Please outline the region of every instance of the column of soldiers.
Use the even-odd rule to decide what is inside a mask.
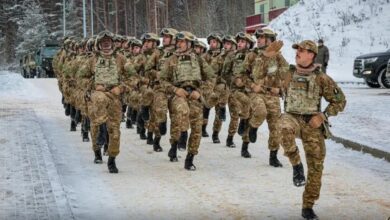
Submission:
[[[302,216],[307,219],[317,219],[312,207],[319,196],[325,151],[324,139],[329,136],[327,117],[333,116],[344,109],[346,102],[344,94],[334,81],[313,62],[319,50],[314,42],[308,40],[292,45],[296,52],[296,65],[289,65],[281,54],[282,42],[276,39],[277,34],[269,29],[260,29],[255,32],[256,42],[251,34],[240,32],[234,36],[212,33],[207,38],[208,46],[188,31],[178,31],[172,28],[163,28],[159,34],[151,33],[144,33],[140,40],[132,37],[117,36],[105,30],[95,37],[87,39],[68,38],[64,40],[62,48],[52,62],[58,81],[58,85],[63,97],[65,112],[71,118],[71,131],[75,131],[78,123],[81,123],[82,141],[89,141],[89,131],[91,135],[95,163],[99,164],[103,163],[101,146],[108,157],[107,165],[110,173],[118,173],[115,158],[119,154],[121,121],[125,121],[126,128],[133,129],[135,124],[141,140],[152,146],[155,152],[162,152],[161,137],[167,133],[168,117],[170,118],[170,147],[168,155],[170,162],[178,162],[178,150],[188,150],[183,166],[187,170],[197,170],[193,160],[198,153],[202,137],[208,137],[207,128],[210,109],[215,108],[212,138],[213,143],[220,143],[219,135],[223,121],[226,121],[226,106],[228,106],[230,117],[226,147],[235,148],[234,137],[237,132],[242,137],[241,156],[250,159],[249,143],[257,143],[258,129],[266,120],[269,132],[268,144],[269,154],[269,164],[274,167],[283,167],[277,157],[278,150],[282,146],[293,167],[293,185],[298,186],[307,185],[303,194]],[[295,137],[301,138],[306,157],[308,171],[306,180]],[[320,104],[323,97],[329,104],[323,112]],[[280,101],[284,100],[284,114],[281,108]]]

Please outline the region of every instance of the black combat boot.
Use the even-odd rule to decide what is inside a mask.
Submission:
[[[90,141],[88,131],[83,131],[82,134],[82,141],[85,142],[89,142]]]
[[[249,132],[249,139],[251,143],[255,143],[257,139],[257,134],[258,128],[256,128],[250,127]]]
[[[131,121],[133,125],[136,124],[137,120],[137,116],[138,112],[134,109],[132,109],[130,119],[131,117]]]
[[[235,148],[236,146],[234,142],[233,141],[233,136],[229,136],[227,137],[226,146],[230,148]]]
[[[136,133],[139,134],[140,134],[141,130],[142,129],[138,126],[136,126]]]
[[[159,124],[159,130],[161,135],[166,135],[167,131],[167,122],[166,121]]]
[[[248,150],[249,142],[243,142],[241,152],[241,156],[245,158],[251,158],[251,155]]]
[[[304,219],[309,220],[317,220],[319,219],[317,215],[314,212],[312,208],[303,208],[302,210],[302,214],[301,214]]]
[[[65,115],[68,116],[70,115],[71,108],[70,104],[65,103],[64,105],[65,107]]]
[[[238,130],[238,134],[241,136],[243,135],[246,129],[248,123],[248,119],[240,119]]]
[[[128,119],[126,119],[126,128],[129,129],[133,129],[134,128],[133,125],[132,121]]]
[[[274,151],[270,151],[270,153],[269,164],[274,167],[283,167],[283,166],[280,162],[277,157],[277,153],[278,151],[276,150]]]
[[[103,154],[104,156],[108,156],[108,143],[105,143],[103,149]]]
[[[195,171],[196,170],[196,166],[193,163],[194,155],[190,153],[188,153],[186,157],[185,162],[184,168],[187,170],[191,171]]]
[[[220,107],[219,110],[219,115],[218,115],[220,120],[222,121],[226,121],[226,106],[222,106],[224,107]]]
[[[202,137],[209,137],[209,135],[206,129],[207,125],[202,125]]]
[[[212,135],[213,144],[214,143],[220,143],[220,140],[218,135],[219,135],[217,131],[214,131]]]
[[[125,122],[126,121],[126,117],[125,112],[126,114],[127,105],[122,105],[122,118],[121,122]]]
[[[300,164],[293,166],[293,181],[294,185],[298,187],[306,185],[305,184],[305,180],[304,169],[302,163],[298,163]]]
[[[149,106],[142,106],[141,109],[141,116],[144,121],[148,121],[150,117],[150,110]]]
[[[75,116],[75,120],[76,124],[81,123],[82,119],[81,111],[80,110],[76,110]]]
[[[97,149],[99,150],[94,151],[95,156],[94,163],[97,164],[101,164],[103,163],[102,158],[101,149]]]
[[[142,140],[146,140],[147,138],[146,133],[145,135],[146,129],[145,128],[141,128],[140,131],[140,139]]]
[[[188,132],[186,131],[182,132],[181,131],[181,135],[178,143],[178,149],[181,151],[185,151],[186,149],[187,142],[188,138]]]
[[[160,147],[160,143],[161,137],[157,137],[157,135],[154,139],[153,148],[155,152],[162,152],[163,150],[161,146]]]
[[[153,137],[153,132],[147,132],[147,144],[149,145],[153,145],[154,142]]]
[[[111,155],[108,159],[107,165],[108,167],[109,173],[118,173],[118,168],[116,167],[115,158],[116,157],[111,157]]]
[[[176,142],[172,144],[171,143],[171,147],[168,153],[168,157],[169,157],[171,162],[176,162],[178,161],[177,154],[177,144]]]
[[[76,131],[76,127],[77,125],[75,121],[76,120],[71,119],[71,122],[70,131]]]
[[[83,117],[82,122],[81,130],[82,136],[82,141],[85,142],[89,142],[89,139],[88,132],[90,129],[90,122],[88,118],[87,117]]]

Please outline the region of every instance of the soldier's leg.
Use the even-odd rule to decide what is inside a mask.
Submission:
[[[277,124],[281,114],[280,102],[279,97],[271,96],[265,96],[264,100],[266,104],[267,108],[267,116],[266,118],[268,126],[269,132],[268,147],[270,151],[269,163],[271,166],[278,167],[282,167],[282,165],[278,159],[277,157],[277,153],[279,149],[280,145],[280,141],[279,134],[277,127]]]
[[[226,107],[224,106],[220,106],[219,104],[215,106],[215,116],[213,126],[213,132],[212,137],[213,143],[220,143],[219,136],[218,136],[222,126],[223,120],[221,118],[221,114],[220,112],[225,110],[226,112]]]
[[[302,140],[305,152],[308,170],[307,175],[307,181],[303,195],[303,208],[312,208],[315,201],[319,199],[321,186],[321,181],[323,169],[323,165],[326,153],[326,149],[324,139],[324,137],[320,128],[316,129],[311,128],[307,123],[302,130]]]
[[[299,154],[299,150],[296,143],[296,138],[299,134],[300,137],[301,129],[298,120],[291,115],[287,113],[283,113],[277,123],[277,129],[279,130],[280,134],[280,143],[282,146],[284,150],[284,155],[289,158],[289,160],[292,166],[293,166],[297,165],[301,163],[300,155]]]
[[[107,127],[109,138],[108,151],[108,156],[109,156],[107,164],[110,173],[117,173],[118,171],[115,160],[116,156],[119,154],[120,150],[120,125],[122,117],[122,106],[121,101],[118,96],[118,98],[110,100],[110,103],[108,109],[108,114]]]
[[[186,98],[175,96],[171,101],[170,106],[171,112],[172,110],[171,119],[171,133],[170,131],[171,139],[170,137],[171,148],[167,155],[170,157],[171,162],[177,161],[177,147],[180,136],[182,131],[185,131],[184,128],[188,129],[189,125],[189,119],[190,109],[188,104],[186,100]]]
[[[250,102],[250,116],[248,122],[249,127],[250,127],[248,135],[249,135],[250,142],[252,143],[256,142],[257,138],[257,132],[258,128],[264,121],[267,115],[267,110],[265,102],[262,97],[262,95],[254,93],[250,93],[249,96],[251,101]]]
[[[190,170],[195,170],[196,168],[193,164],[193,162],[194,156],[198,154],[198,151],[201,139],[202,113],[203,104],[198,100],[191,100],[190,102],[189,100],[190,112],[189,116],[191,131],[188,144],[188,153],[186,157],[185,164],[185,169]]]
[[[228,147],[232,147],[232,148],[236,146],[233,141],[233,138],[236,132],[237,132],[239,117],[240,108],[240,104],[236,98],[235,97],[235,93],[232,93],[229,98],[228,104],[229,108],[230,118],[228,133],[227,141],[226,146]]]

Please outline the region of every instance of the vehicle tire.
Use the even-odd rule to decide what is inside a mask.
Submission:
[[[365,80],[366,84],[371,88],[380,88],[381,86],[378,82],[374,82]]]
[[[390,88],[390,77],[387,77],[386,74],[386,68],[385,68],[381,70],[378,77],[378,81],[381,87],[386,88]]]

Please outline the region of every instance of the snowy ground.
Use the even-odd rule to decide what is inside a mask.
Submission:
[[[180,152],[180,163],[170,163],[167,156],[168,138],[163,138],[164,153],[154,153],[151,147],[140,141],[133,130],[124,128],[122,123],[121,152],[117,161],[120,171],[119,175],[110,175],[105,165],[93,165],[93,154],[89,143],[82,143],[79,132],[69,132],[69,119],[64,116],[55,79],[41,79],[25,80],[15,74],[0,71],[0,130],[0,174],[0,219],[178,219],[300,219],[301,196],[303,189],[292,186],[292,170],[285,157],[280,156],[284,168],[276,169],[268,166],[268,152],[266,144],[267,133],[262,129],[259,138],[261,142],[250,147],[253,159],[240,158],[240,149],[227,149],[224,145],[226,134],[226,122],[222,136],[223,144],[213,145],[210,139],[202,139],[200,153],[195,160],[198,170],[194,172],[188,172],[183,169],[184,153]],[[321,219],[387,219],[390,215],[390,163],[360,153],[346,149],[341,145],[327,140],[327,151],[321,196],[315,208]],[[370,111],[366,106],[359,107],[359,103],[368,91],[373,97],[375,92],[387,90],[369,90],[361,88],[349,88],[345,90],[351,98],[347,112],[355,112],[363,116]],[[346,113],[333,120],[335,134],[357,126],[347,124],[354,118]],[[374,131],[378,122],[371,125],[371,118],[374,113],[365,119],[362,126],[371,126]],[[236,137],[236,144],[240,145],[241,141]],[[379,115],[377,120],[387,118]],[[376,104],[371,98],[370,103]],[[362,138],[372,144],[367,138]]]

